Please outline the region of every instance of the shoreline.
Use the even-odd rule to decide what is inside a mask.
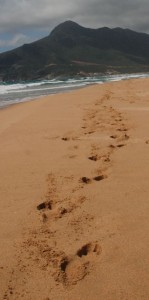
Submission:
[[[58,94],[60,94],[70,92],[74,90],[77,90],[98,84],[102,84],[112,82],[126,80],[139,79],[144,78],[144,79],[149,77],[149,73],[143,74],[139,73],[141,74],[125,74],[113,75],[113,77],[109,75],[109,77],[104,76],[98,79],[98,80],[92,77],[84,79],[84,82],[83,79],[78,80],[78,81],[74,79],[72,82],[68,80],[69,81],[64,81],[63,84],[67,84],[69,86],[67,88],[62,85],[63,86],[52,86],[47,88],[42,88],[43,92],[43,94],[35,95],[30,94],[30,96],[22,98],[22,96],[24,93],[28,94],[28,92],[32,92],[36,93],[42,90],[40,89],[34,89],[36,85],[34,86],[33,83],[27,83],[33,85],[32,90],[24,89],[26,87],[25,83],[22,83],[22,85],[20,88],[22,88],[22,94],[20,91],[20,96],[19,93],[19,87],[12,90],[13,93],[11,93],[11,89],[7,87],[7,85],[3,86],[2,90],[6,88],[8,95],[8,99],[5,100],[5,93],[0,94],[0,96],[4,95],[4,99],[0,99],[0,101],[8,102],[8,105],[7,103],[0,107],[0,109],[4,107],[18,103],[26,102],[30,101],[47,96]],[[44,92],[48,89],[53,89],[53,93],[45,95]],[[51,84],[51,81],[43,82],[41,80],[40,85],[43,87],[44,85],[42,84]],[[18,93],[15,95],[19,95],[15,100],[12,96],[16,93]],[[79,83],[78,82],[82,82],[81,86],[77,84]],[[17,99],[17,103],[10,103],[13,101],[15,102]],[[76,84],[72,87],[71,84],[73,85],[75,81]],[[60,83],[55,81],[55,83],[53,84]],[[21,99],[19,100],[18,101],[18,97]],[[23,84],[24,84],[24,88],[23,88]],[[58,91],[61,90],[60,92]]]
[[[32,101],[40,100],[41,99],[52,96],[57,95],[65,94],[70,93],[74,91],[80,90],[85,88],[97,85],[97,83],[93,84],[87,85],[86,86],[78,87],[67,90],[63,91],[65,92],[60,91],[62,92],[53,93],[46,95],[41,95],[33,97],[28,99],[29,98],[23,98],[22,101],[15,103],[8,104],[7,106],[1,107],[0,106],[0,110],[3,109],[7,108],[14,105],[25,103]],[[28,100],[25,100],[26,99]]]
[[[148,161],[149,127],[148,120],[149,106],[148,102],[149,92],[148,87],[149,79],[133,79],[90,86],[65,93],[46,96],[30,101],[12,105],[0,110],[0,178],[0,206],[2,214],[0,220],[1,260],[0,267],[1,295],[2,299],[15,299],[86,300],[100,300],[139,299],[148,299],[149,295],[148,281],[149,277],[148,248],[149,243],[148,230],[149,223],[148,216],[149,205],[148,201],[149,189],[148,185],[149,171]]]

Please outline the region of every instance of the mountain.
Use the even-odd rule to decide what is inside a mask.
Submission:
[[[45,78],[51,78],[59,76],[89,75],[95,73],[102,74],[109,73],[142,72],[149,71],[149,35],[144,33],[138,33],[128,29],[116,28],[112,29],[105,27],[97,29],[92,29],[83,27],[72,21],[67,21],[57,26],[47,37],[46,37],[30,44],[25,44],[22,46],[13,50],[0,54],[0,80],[6,81],[15,80],[29,80]]]

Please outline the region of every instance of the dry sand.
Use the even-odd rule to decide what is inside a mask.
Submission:
[[[0,244],[0,299],[19,300],[118,300],[123,299],[132,300],[149,299],[149,80],[138,79],[94,86],[62,95],[56,95],[6,108],[0,111]]]

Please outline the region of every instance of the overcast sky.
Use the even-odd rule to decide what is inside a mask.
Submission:
[[[72,20],[86,27],[95,28],[106,26],[111,28],[116,27],[129,28],[141,32],[149,33],[149,0],[0,0],[0,52],[8,50],[29,42],[36,40],[49,34],[52,29],[58,24],[67,20]]]

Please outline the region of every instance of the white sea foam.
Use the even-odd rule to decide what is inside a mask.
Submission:
[[[35,89],[40,90],[61,89],[77,87],[95,83],[101,83],[107,81],[117,81],[125,79],[134,78],[143,78],[149,76],[148,74],[128,74],[124,75],[116,75],[102,76],[98,78],[96,77],[90,77],[78,79],[69,79],[65,81],[53,79],[54,80],[45,80],[37,82],[23,83],[15,83],[11,84],[1,83],[0,86],[0,95],[5,94],[16,92],[34,91],[37,90]],[[40,89],[40,86],[42,86],[42,89]]]
[[[29,84],[25,85],[23,84],[5,85],[0,85],[0,94],[16,93],[20,93],[37,91],[50,90],[65,89],[78,87],[82,87],[91,83],[85,83],[81,82],[83,83],[69,84],[61,85],[57,86],[55,85],[47,87],[37,88],[31,88],[31,89],[28,87],[39,87],[45,84],[41,83],[42,84]]]
[[[84,78],[84,77],[77,79],[76,78],[72,78],[65,80],[51,79],[53,80],[45,80],[33,82],[11,83],[12,84],[4,83],[0,83],[0,107],[15,103],[24,101],[28,101],[30,99],[36,98],[43,95],[53,94],[58,93],[62,91],[65,91],[83,87],[87,85],[96,84],[101,84],[105,82],[125,80],[125,79],[140,78],[144,78],[149,77],[149,74],[123,74],[121,75],[113,75],[89,77]]]
[[[21,93],[19,92],[24,93],[29,92],[42,91],[51,90],[55,90],[53,91],[61,89],[62,91],[62,89],[66,89],[70,88],[71,90],[71,88],[80,87],[86,86],[85,82],[84,84],[82,83],[83,84],[79,83],[81,84],[71,85],[66,85],[60,86],[54,87],[56,86],[50,87],[41,88],[35,89],[27,89],[26,91],[26,89],[11,91],[11,93]]]

